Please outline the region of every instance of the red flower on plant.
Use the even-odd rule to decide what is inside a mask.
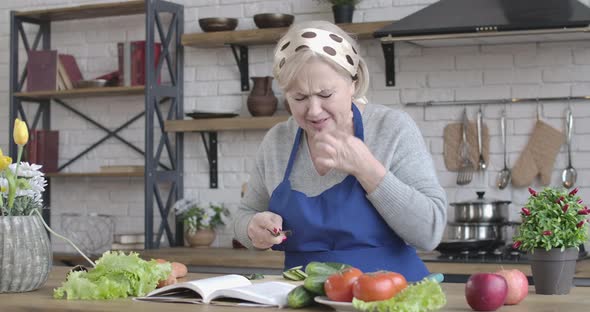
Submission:
[[[524,215],[529,216],[531,215],[531,213],[529,209],[525,207],[524,206],[521,210]]]
[[[569,191],[569,196],[573,196],[574,195],[578,192],[578,188],[573,189],[570,193]]]
[[[568,203],[567,205],[566,203],[562,208],[563,212],[566,213],[569,207]]]
[[[514,243],[512,247],[514,248],[512,249],[517,249],[521,246],[522,242],[521,241],[518,241],[514,242]]]
[[[552,231],[548,230],[547,230],[543,232],[544,237],[545,236],[549,236],[553,234]]]
[[[578,228],[581,228],[587,220],[584,220],[580,221],[577,225]]]
[[[529,187],[528,189],[529,193],[533,196],[537,196],[537,192],[533,189]]]

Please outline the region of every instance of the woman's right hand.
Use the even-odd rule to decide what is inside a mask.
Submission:
[[[282,230],[282,217],[279,215],[265,210],[264,212],[256,213],[249,222],[248,229],[248,235],[255,247],[261,249],[267,249],[273,246],[273,245],[282,243],[287,237],[283,234],[279,232]],[[276,237],[270,232],[280,234]]]

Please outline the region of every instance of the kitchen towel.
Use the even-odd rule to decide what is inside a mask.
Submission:
[[[551,174],[555,160],[561,146],[565,139],[563,133],[540,120],[538,120],[535,125],[533,132],[525,148],[519,157],[512,171],[512,185],[516,187],[523,187],[530,186],[537,175],[539,175],[542,185],[549,185],[551,180]]]
[[[443,136],[444,140],[443,151],[445,165],[448,171],[458,171],[461,165],[460,150],[459,150],[462,139],[462,123],[451,123],[445,127]],[[479,154],[477,140],[476,124],[469,122],[466,136],[469,147],[469,152],[470,158],[476,169],[479,159]],[[489,134],[487,126],[483,123],[482,126],[482,137],[483,153],[486,164],[489,163]]]

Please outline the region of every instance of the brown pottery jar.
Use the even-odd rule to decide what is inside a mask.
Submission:
[[[278,100],[274,93],[272,89],[272,81],[273,77],[269,76],[264,77],[251,77],[254,83],[252,90],[247,100],[247,105],[248,109],[252,116],[272,116],[275,112],[277,108]]]

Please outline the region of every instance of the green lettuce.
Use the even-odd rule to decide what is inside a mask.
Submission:
[[[393,298],[387,300],[368,302],[353,298],[353,306],[358,310],[365,312],[417,312],[434,311],[443,307],[446,303],[446,297],[439,283],[430,279],[426,279],[415,284],[411,284]]]
[[[170,274],[172,269],[170,263],[158,263],[154,260],[148,261],[141,259],[137,253],[132,252],[127,255],[123,252],[111,252],[107,251],[96,262],[96,267],[87,272],[82,271],[70,272],[62,286],[54,290],[54,298],[59,299],[63,298],[88,300],[91,299],[106,299],[125,298],[129,296],[144,296],[155,289],[160,280],[165,280]]]

